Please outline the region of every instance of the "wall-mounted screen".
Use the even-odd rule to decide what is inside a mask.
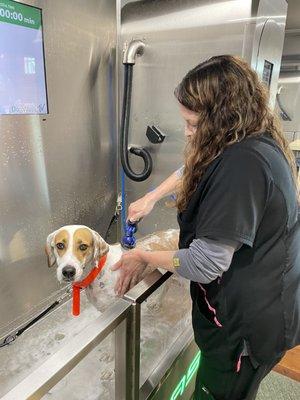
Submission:
[[[41,9],[10,0],[0,0],[0,114],[48,114],[48,109],[45,70],[42,18],[42,13]]]

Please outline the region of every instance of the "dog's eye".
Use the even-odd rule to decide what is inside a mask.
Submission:
[[[60,242],[56,244],[57,249],[62,250],[66,247],[65,246],[64,243]]]
[[[87,250],[88,246],[85,244],[81,244],[79,247],[80,250],[83,251]]]

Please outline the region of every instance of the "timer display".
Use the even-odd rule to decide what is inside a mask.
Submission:
[[[12,12],[8,10],[3,9],[5,8],[0,8],[0,16],[3,18],[9,19],[13,19],[13,20],[22,22],[24,18],[22,14],[23,13]]]
[[[0,115],[9,114],[47,114],[48,112],[45,71],[44,51],[42,21],[42,10],[38,8],[10,0],[0,0],[0,111]]]
[[[35,29],[40,29],[41,25],[41,10],[35,7],[30,6],[17,2],[10,0],[0,0],[0,21],[34,28]]]

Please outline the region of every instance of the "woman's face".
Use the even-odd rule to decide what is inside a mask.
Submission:
[[[181,104],[179,102],[179,107],[181,116],[182,116],[185,121],[185,135],[187,139],[191,138],[196,132],[198,127],[199,117],[198,113],[195,112],[190,110]]]

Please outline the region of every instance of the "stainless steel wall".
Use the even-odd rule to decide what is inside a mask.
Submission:
[[[274,104],[281,59],[287,4],[285,0],[226,0],[146,0],[134,1],[122,0],[121,5],[121,34],[119,40],[119,53],[121,57],[123,44],[133,39],[143,39],[146,44],[144,55],[138,59],[134,68],[131,125],[129,143],[145,146],[152,155],[154,163],[153,175],[146,181],[141,183],[126,181],[127,200],[128,204],[156,186],[182,164],[182,155],[184,144],[183,126],[173,94],[174,89],[188,70],[211,56],[223,54],[239,55],[245,58],[257,71],[261,77],[265,59],[273,63],[273,77],[271,83],[271,103]],[[158,229],[177,226],[175,214],[175,210],[165,206],[165,201],[161,201],[149,217],[140,223],[139,232],[145,234]],[[158,125],[167,136],[163,144],[151,144],[145,136],[146,125]],[[141,163],[133,155],[131,163],[135,170],[141,170]],[[122,65],[118,64],[120,81],[122,81],[123,72]]]
[[[49,116],[0,116],[1,147],[0,162],[0,336],[21,323],[55,297],[61,288],[57,284],[54,271],[48,269],[44,252],[45,239],[50,232],[64,224],[85,224],[96,228],[103,236],[113,212],[116,193],[116,171],[117,159],[115,77],[116,51],[116,3],[110,0],[25,0],[21,2],[40,7],[43,11],[44,37],[49,107]]]
[[[117,189],[117,100],[115,93],[121,98],[123,69],[117,58],[121,56],[123,43],[134,38],[143,38],[146,42],[145,55],[139,58],[134,71],[130,143],[147,146],[152,155],[155,169],[149,180],[142,183],[127,182],[127,204],[158,185],[163,179],[181,165],[184,142],[183,129],[173,91],[187,70],[210,56],[227,53],[244,56],[261,74],[261,65],[265,57],[275,64],[272,88],[276,86],[282,45],[286,8],[286,0],[142,0],[138,1],[118,0],[23,0],[28,4],[43,8],[44,35],[49,106],[50,113],[46,116],[0,116],[1,146],[0,157],[0,207],[0,336],[23,322],[56,296],[61,289],[55,280],[55,272],[47,269],[43,250],[45,239],[49,232],[63,225],[81,223],[96,228],[103,236],[113,212]],[[175,210],[166,207],[162,200],[150,217],[140,224],[140,235],[159,229],[176,226]],[[165,142],[159,145],[150,144],[145,135],[147,124],[157,124],[167,135]],[[116,86],[116,68],[121,82],[119,90]],[[138,169],[141,165],[134,159],[133,166]],[[119,45],[116,52],[116,37]]]
[[[290,119],[284,118],[282,122],[285,132],[289,140],[296,140],[300,139],[300,116],[299,112],[300,102],[300,19],[299,22],[299,28],[286,31],[281,69],[279,81],[279,101],[283,111],[284,111]],[[299,11],[300,9],[300,2],[299,4]]]

